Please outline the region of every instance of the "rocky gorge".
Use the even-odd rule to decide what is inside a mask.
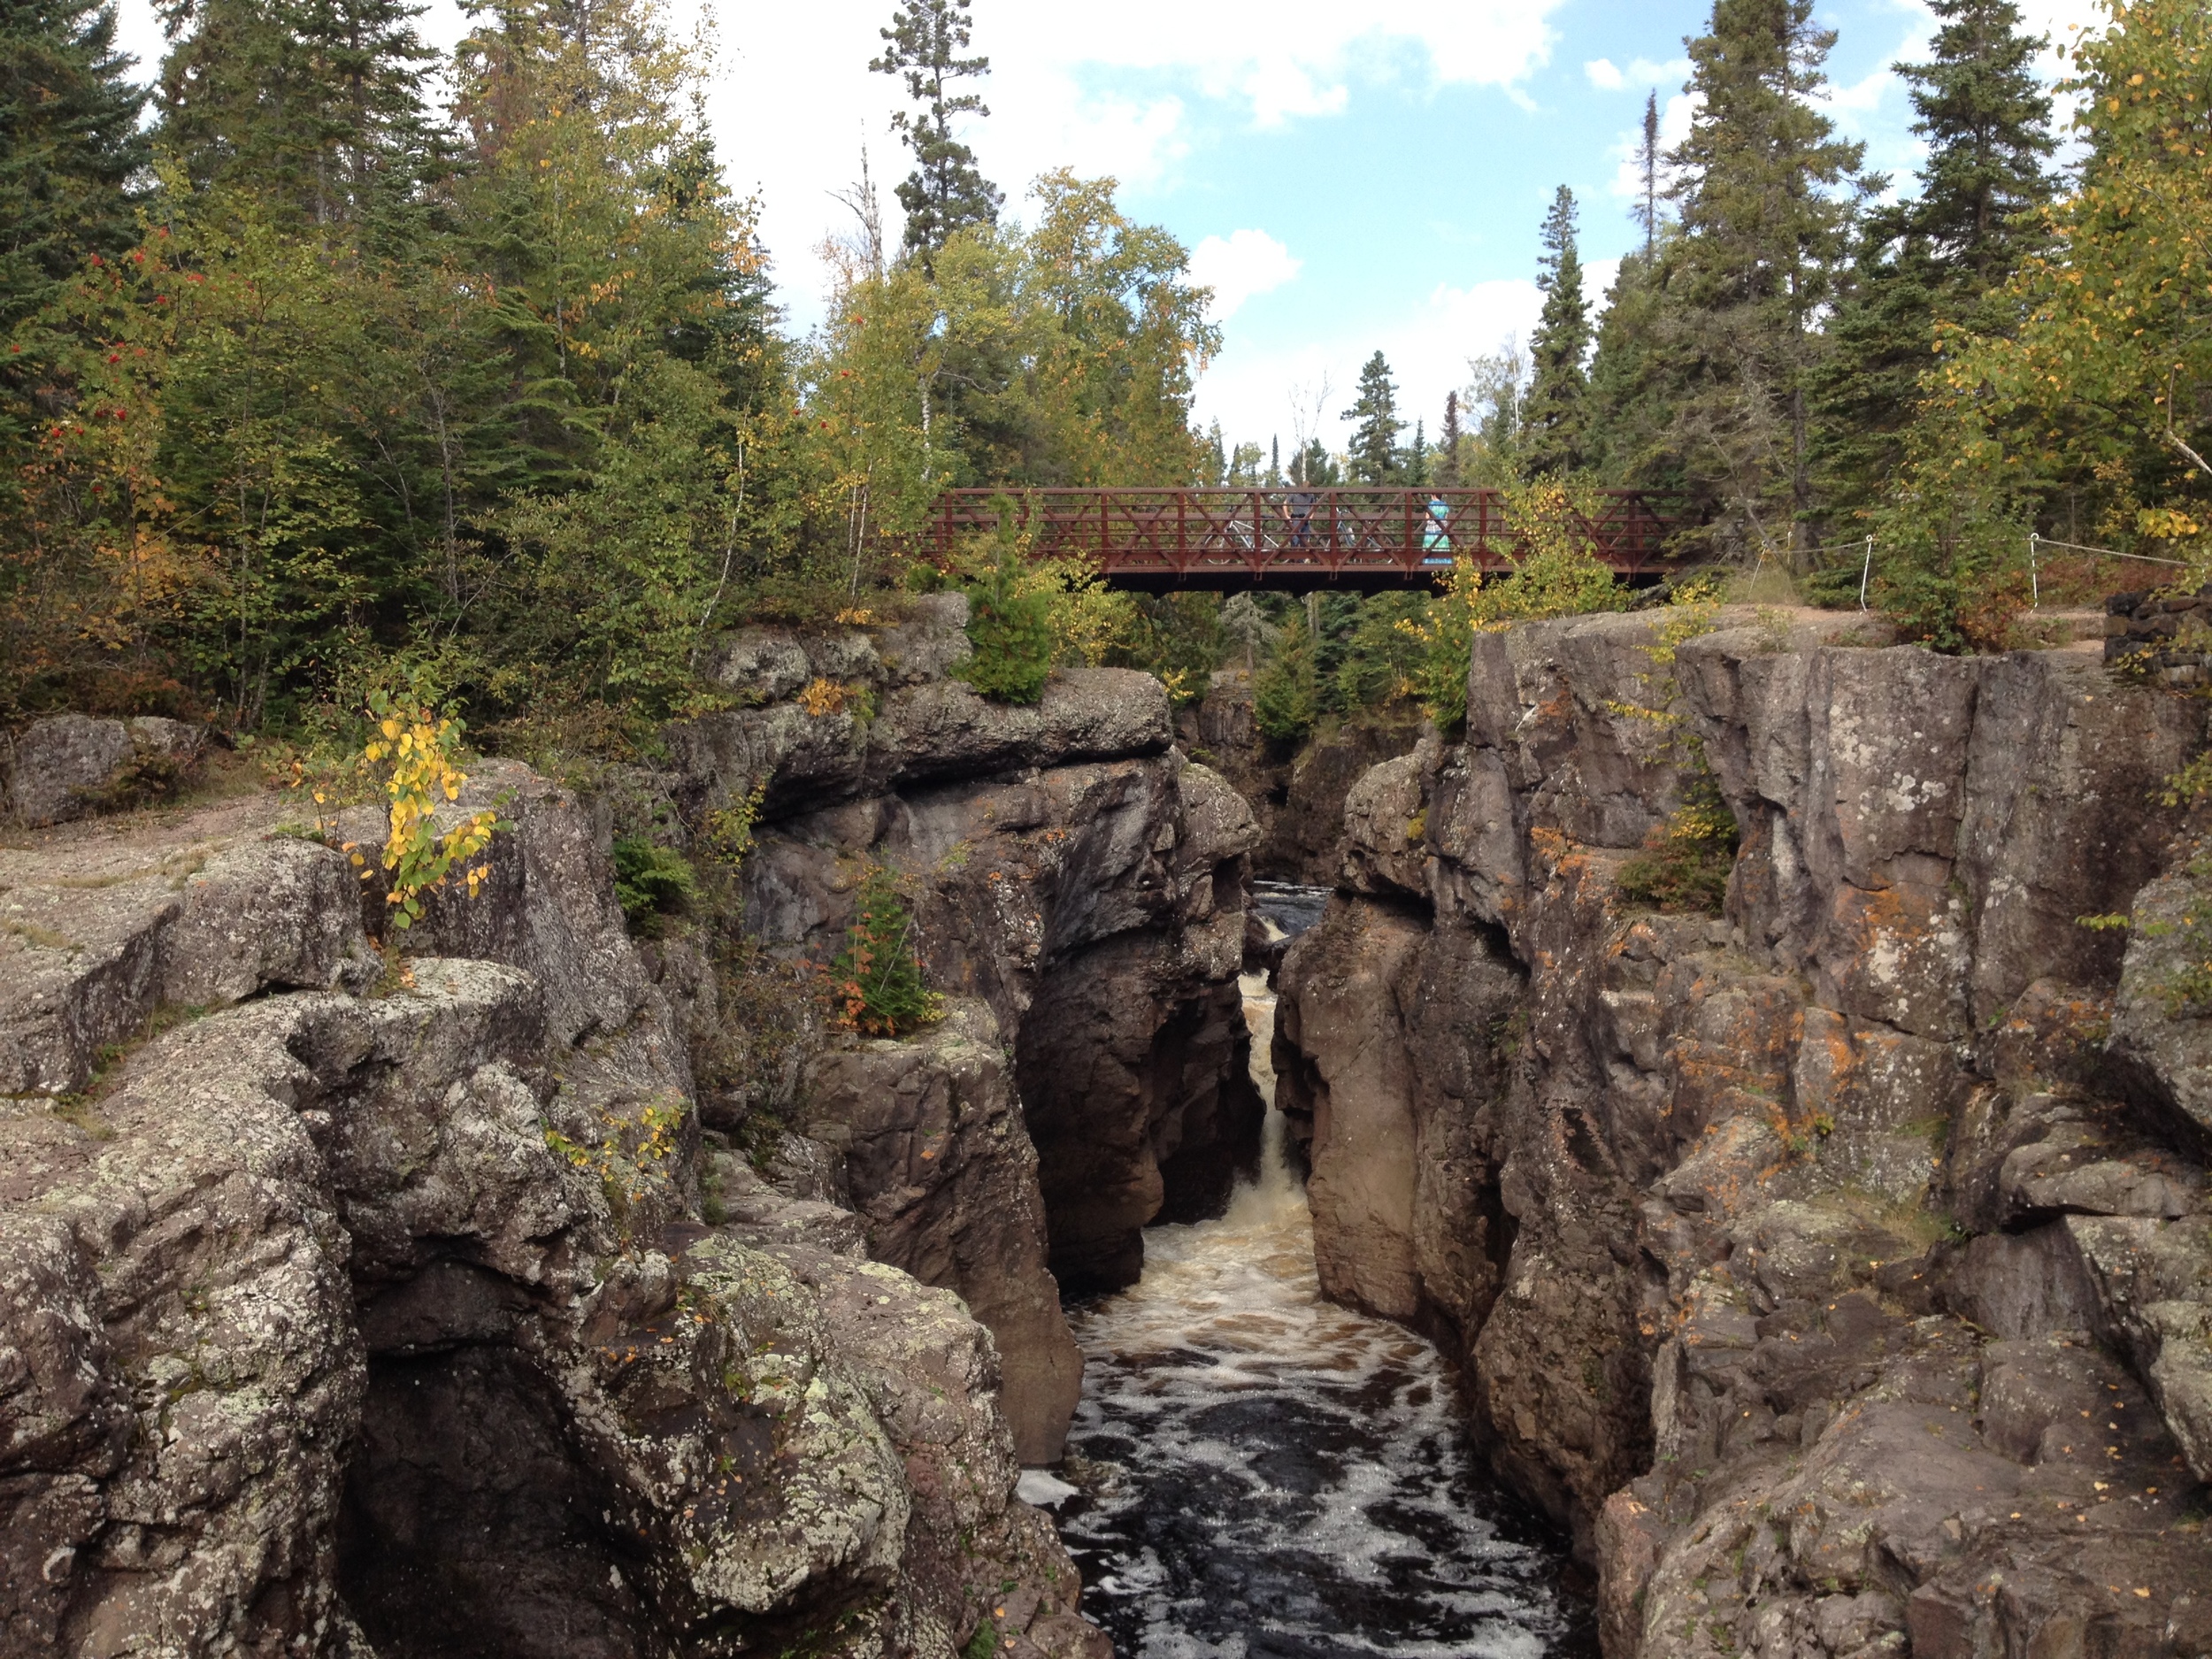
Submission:
[[[2204,739],[2198,702],[2105,672],[2093,648],[1958,659],[1859,642],[1846,617],[1647,612],[1529,625],[1477,638],[1465,733],[1345,732],[1293,761],[1257,746],[1233,674],[1179,715],[1148,674],[1070,670],[1028,708],[987,703],[958,680],[966,603],[938,594],[881,620],[726,635],[701,664],[724,707],[670,727],[664,761],[572,785],[487,761],[453,810],[500,812],[482,892],[441,891],[400,952],[342,849],[381,835],[374,807],[319,822],[297,797],[255,790],[86,818],[182,779],[202,739],[164,722],[42,722],[15,746],[16,832],[0,854],[0,1104],[12,1131],[0,1253],[0,1652],[671,1655],[776,1652],[1103,1655],[1052,1521],[1014,1495],[1020,1467],[1058,1460],[1084,1378],[1063,1302],[1134,1284],[1148,1226],[1218,1215],[1258,1156],[1262,1113],[1238,973],[1280,960],[1271,1068],[1306,1172],[1319,1292],[1435,1338],[1488,1466],[1558,1527],[1592,1578],[1607,1655],[2184,1655],[2212,1652],[2212,1314],[2204,1023],[2170,989],[2192,964],[2193,816],[2155,797]],[[877,872],[896,879],[941,1019],[892,1039],[831,1029],[811,990]],[[722,917],[626,926],[609,849],[639,828],[698,861],[741,832],[741,939]],[[1720,909],[1655,909],[1623,874],[1707,795],[1736,826]],[[1249,878],[1330,871],[1335,896],[1286,954],[1258,937]]]

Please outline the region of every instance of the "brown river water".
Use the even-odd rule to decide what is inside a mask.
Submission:
[[[1310,1659],[1339,1655],[1420,1655],[1422,1659],[1525,1659],[1594,1653],[1587,1609],[1560,1588],[1565,1563],[1556,1541],[1492,1483],[1465,1437],[1449,1368],[1432,1344],[1402,1327],[1333,1306],[1319,1297],[1304,1189],[1284,1154],[1284,1124],[1270,1105],[1261,1176],[1239,1189],[1221,1220],[1150,1229],[1141,1284],[1072,1311],[1087,1361],[1085,1390],[1070,1440],[1069,1486],[1031,1475],[1025,1494],[1050,1499],[1085,1578],[1084,1611],[1109,1630],[1123,1659]],[[1255,1033],[1255,1077],[1271,1103],[1273,1079],[1266,1064],[1275,999],[1261,978],[1247,976],[1247,1015]]]

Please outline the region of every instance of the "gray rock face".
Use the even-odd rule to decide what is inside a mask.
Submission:
[[[85,1087],[104,1047],[126,1041],[159,1013],[221,1005],[265,991],[365,984],[378,971],[360,921],[355,877],[342,854],[311,841],[271,834],[288,814],[281,802],[258,798],[197,813],[180,831],[145,826],[88,842],[44,843],[0,852],[0,1094],[65,1094]]]
[[[992,703],[956,680],[885,684],[873,693],[879,704],[871,716],[857,698],[817,713],[795,700],[703,718],[670,728],[670,741],[684,773],[709,783],[716,796],[741,797],[757,783],[771,813],[814,809],[841,799],[876,796],[902,786],[1164,751],[1171,741],[1167,696],[1156,680],[1133,670],[1079,669],[1055,676],[1033,707]],[[762,682],[781,685],[787,675]]]
[[[932,983],[984,1002],[1011,1048],[1025,1133],[1035,1148],[1054,1273],[1064,1289],[1132,1283],[1141,1265],[1141,1227],[1154,1219],[1193,1219],[1225,1201],[1237,1163],[1255,1150],[1262,1106],[1245,1073],[1248,1041],[1237,984],[1245,926],[1242,859],[1256,833],[1240,799],[1214,773],[1170,755],[1056,767],[1009,781],[941,785],[787,818],[763,834],[748,870],[747,918],[775,948],[826,962],[842,941],[862,863],[872,860],[906,873],[916,890],[914,941]]]
[[[1325,886],[1335,879],[1339,836],[1348,792],[1378,763],[1411,752],[1423,733],[1422,723],[1399,705],[1380,714],[1364,712],[1347,723],[1328,723],[1294,750],[1266,741],[1254,721],[1252,674],[1240,667],[1217,672],[1205,698],[1177,717],[1177,739],[1191,755],[1219,772],[1249,803],[1261,833],[1251,856],[1256,878]]]
[[[57,1108],[19,1090],[0,1103],[13,1154],[0,1209],[0,1651],[26,1653],[618,1655],[736,1654],[772,1642],[849,1655],[955,1654],[987,1623],[1002,1649],[1065,1659],[1106,1659],[1103,1637],[1075,1616],[1076,1576],[1043,1517],[1012,1500],[1017,1451],[1000,1409],[997,1347],[954,1296],[862,1256],[862,1217],[722,1172],[731,1202],[715,1225],[700,1219],[702,1148],[669,1012],[623,935],[589,812],[524,772],[486,770],[515,827],[495,843],[490,891],[440,896],[414,943],[476,954],[411,956],[370,995],[348,990],[364,902],[341,855],[296,839],[254,840],[266,822],[234,804],[173,826],[173,845],[54,840],[12,867],[10,896],[96,892],[104,960],[138,962],[129,1009],[155,1010],[179,986],[221,1006],[124,1056],[88,1096]],[[111,982],[82,972],[0,977],[0,1030],[87,1032]]]
[[[964,598],[946,594],[922,600],[898,623],[818,632],[750,628],[719,643],[711,672],[747,706],[671,728],[680,795],[695,815],[752,800],[763,818],[744,869],[744,927],[756,944],[786,963],[828,964],[845,945],[858,889],[872,864],[895,872],[912,903],[910,944],[954,1009],[943,1027],[900,1042],[796,1041],[788,1080],[713,1108],[716,1128],[827,1147],[876,1256],[962,1295],[1000,1343],[1008,1413],[1025,1461],[1056,1459],[1079,1388],[1080,1361],[1058,1306],[1061,1291],[1125,1286],[1140,1272],[1145,1225],[1217,1212],[1240,1165],[1256,1156],[1263,1106],[1248,1077],[1248,1039],[1236,981],[1244,944],[1246,860],[1258,837],[1249,807],[1222,778],[1174,749],[1166,692],[1150,675],[1102,668],[1056,673],[1034,707],[994,703],[947,673],[966,652]]]
[[[2178,820],[2150,802],[2196,742],[2196,711],[2177,699],[2113,683],[2074,652],[1959,661],[1724,624],[1668,654],[1646,614],[1528,626],[1477,641],[1466,742],[1377,767],[1349,795],[1339,898],[1285,960],[1275,1059],[1282,1097],[1310,1114],[1317,1250],[1331,1293],[1432,1327],[1458,1347],[1496,1466],[1568,1525],[1598,1569],[1609,1659],[1696,1653],[2194,1653],[2212,1643],[2212,1555],[2189,1515],[2204,1479],[2208,1210],[2200,1146],[2190,1134],[2200,1035],[2160,996],[2160,945],[2083,928],[2078,917],[2124,910],[2160,872]],[[1619,870],[1681,800],[1693,734],[1742,832],[1722,916],[1656,915],[1618,893]],[[2138,914],[2188,902],[2153,886]]]
[[[1022,1463],[1056,1463],[1080,1391],[1082,1360],[1059,1305],[1058,1287],[1046,1265],[1044,1207],[1036,1179],[1036,1158],[1022,1124],[995,1022],[985,1002],[964,1000],[954,1005],[944,1023],[917,1041],[858,1041],[833,1048],[817,1061],[808,1092],[810,1133],[841,1148],[854,1204],[867,1223],[867,1253],[927,1284],[956,1291],[995,1338],[1001,1358],[1007,1414]]]
[[[142,787],[170,784],[197,758],[205,739],[201,730],[171,719],[147,716],[122,721],[68,713],[35,719],[12,741],[7,779],[9,808],[18,821],[33,829],[66,822],[108,807],[127,804]]]

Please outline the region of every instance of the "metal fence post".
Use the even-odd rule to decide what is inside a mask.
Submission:
[[[2032,531],[2029,539],[2032,590],[2032,610],[2039,608],[2039,534]]]
[[[1870,576],[1871,557],[1875,538],[1870,534],[1865,539],[1865,551],[1859,599],[1860,606],[1863,612],[1868,610],[1867,600],[1868,588]]]

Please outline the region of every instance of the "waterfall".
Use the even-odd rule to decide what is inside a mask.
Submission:
[[[1221,1219],[1149,1230],[1141,1282],[1078,1310],[1073,1326],[1087,1355],[1087,1379],[1065,1466],[1061,1530],[1086,1576],[1085,1612],[1110,1630],[1124,1659],[1239,1659],[1361,1652],[1448,1659],[1580,1652],[1583,1639],[1555,1587],[1563,1563],[1488,1483],[1464,1437],[1448,1368],[1430,1343],[1401,1327],[1329,1304],[1319,1297],[1304,1189],[1289,1161],[1268,1056],[1276,999],[1261,975],[1244,980],[1256,1082],[1269,1103],[1259,1175],[1239,1187]]]

